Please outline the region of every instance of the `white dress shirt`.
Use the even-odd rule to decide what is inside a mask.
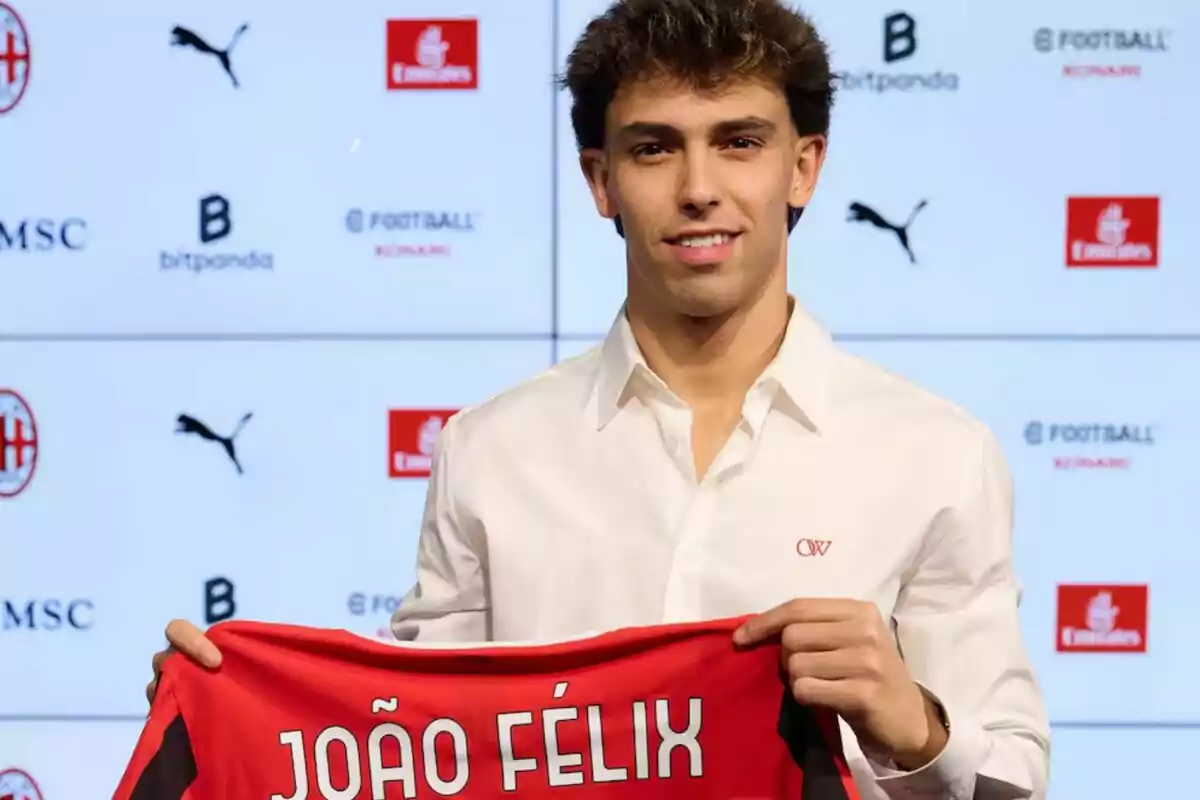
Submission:
[[[646,366],[623,312],[602,344],[450,419],[439,438],[419,542],[417,581],[391,622],[397,639],[421,641],[553,641],[612,629],[756,613],[795,597],[848,597],[874,602],[889,622],[912,677],[945,707],[951,724],[948,745],[934,761],[919,770],[901,773],[866,753],[843,722],[846,755],[864,800],[918,797],[993,800],[1044,796],[1048,773],[1049,727],[1018,627],[1018,584],[1013,574],[1011,477],[997,443],[985,427],[959,408],[843,350],[796,303],[780,353],[746,396],[741,421],[702,481],[695,477],[690,441],[691,411]]]

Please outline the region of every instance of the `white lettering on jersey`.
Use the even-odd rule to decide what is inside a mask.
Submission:
[[[416,799],[425,787],[442,798],[461,795],[468,787],[471,777],[468,730],[458,720],[440,717],[426,724],[419,735],[420,753],[416,752],[413,733],[396,722],[382,722],[370,728],[364,747],[345,726],[329,726],[319,733],[309,753],[301,730],[282,731],[278,741],[289,749],[294,790],[291,795],[272,794],[269,800],[309,800],[309,757],[315,769],[320,800],[350,800],[360,795],[365,770],[373,799],[388,796],[388,784],[399,784],[405,800]],[[520,773],[544,772],[545,783],[554,788],[629,781],[630,768],[606,762],[603,707],[596,704],[584,706],[562,706],[498,713],[495,718],[500,754],[499,779],[504,792],[517,792]],[[688,758],[688,777],[703,777],[703,750],[700,743],[703,705],[700,697],[688,699],[686,723],[681,731],[671,727],[670,700],[660,698],[653,701],[653,722],[658,738],[656,778],[673,778],[671,756],[676,748],[683,748]],[[632,704],[634,780],[651,780],[650,701],[636,701]],[[582,723],[585,716],[591,763],[590,773],[584,769],[582,752],[563,751],[560,742],[565,738],[560,726]],[[532,754],[516,753],[513,731],[524,726],[533,726],[539,717],[542,741]],[[440,772],[436,746],[440,736],[448,736],[454,752],[453,773],[447,777]],[[372,714],[398,709],[399,701],[376,698],[372,704]],[[565,699],[570,683],[563,681],[554,684],[553,698]],[[335,758],[345,759],[345,769],[331,769],[331,749],[337,752]],[[332,775],[346,775],[346,786],[334,787]],[[386,748],[388,760],[400,763],[385,765],[385,739],[396,743]],[[360,752],[366,750],[365,769]]]

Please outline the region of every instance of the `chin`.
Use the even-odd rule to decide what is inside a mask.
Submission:
[[[653,261],[650,269],[632,270],[630,290],[648,300],[661,311],[696,318],[717,317],[742,307],[753,293],[753,288],[736,263],[727,262],[710,266],[683,265],[669,260]]]
[[[669,290],[673,310],[682,315],[701,318],[719,316],[734,310],[743,304],[744,300],[742,293],[733,287],[709,287],[683,286]]]

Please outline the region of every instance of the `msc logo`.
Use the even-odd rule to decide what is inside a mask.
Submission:
[[[94,604],[88,599],[63,600],[59,599],[16,601],[5,599],[3,603],[3,630],[54,631],[68,629],[84,631],[93,627]]]
[[[23,219],[14,223],[6,223],[0,219],[0,253],[8,251],[35,252],[46,252],[58,249],[70,251],[83,250],[86,246],[87,222],[79,218],[71,218],[61,221],[45,218],[38,219]]]
[[[204,620],[207,625],[231,619],[236,615],[235,586],[233,582],[224,577],[214,577],[204,582]]]

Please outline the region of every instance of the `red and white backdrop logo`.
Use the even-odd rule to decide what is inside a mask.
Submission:
[[[449,89],[475,90],[478,86],[478,21],[473,19],[417,20],[409,19],[387,21],[387,90],[426,90]]]
[[[1068,197],[1066,259],[1067,266],[1077,268],[1097,267],[1154,268],[1159,264],[1159,232],[1160,206],[1159,197]]]
[[[44,800],[39,788],[30,775],[22,770],[14,768],[0,769],[0,800]]]
[[[438,438],[447,421],[457,410],[390,409],[389,414],[389,476],[393,478],[428,478]]]
[[[1148,619],[1148,586],[1144,584],[1129,585],[1058,585],[1057,651],[1061,652],[1104,653],[1122,652],[1145,653],[1147,649]]]
[[[30,406],[21,395],[10,389],[0,388],[0,499],[16,497],[27,487],[33,478],[38,458],[38,435],[36,422]]]
[[[28,32],[21,18],[13,7],[0,1],[0,116],[14,109],[24,96],[29,81],[31,58]]]

